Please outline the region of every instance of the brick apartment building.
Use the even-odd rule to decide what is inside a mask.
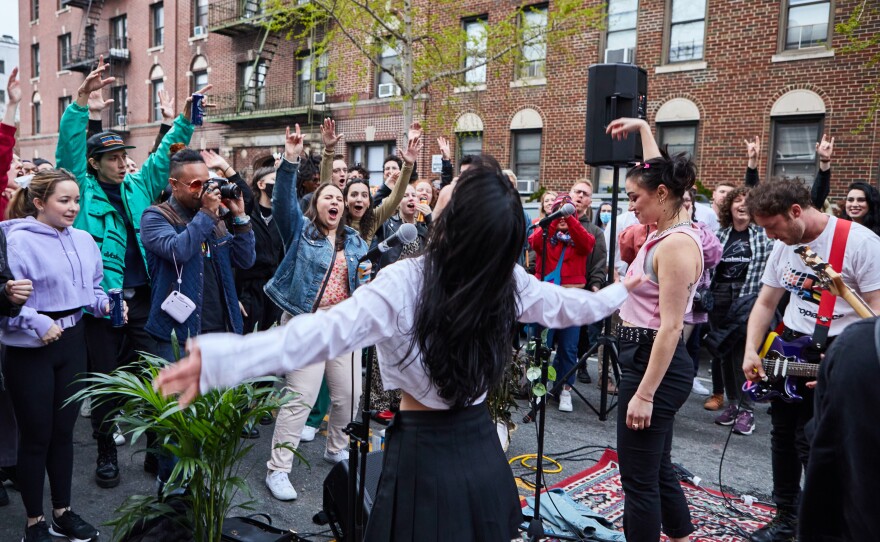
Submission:
[[[663,144],[693,152],[702,183],[709,188],[721,180],[741,180],[745,166],[743,138],[760,135],[764,144],[760,174],[811,177],[817,166],[814,145],[824,131],[836,137],[833,196],[840,196],[852,180],[880,181],[878,121],[857,135],[852,132],[865,116],[869,98],[865,87],[878,76],[864,65],[876,47],[857,54],[841,54],[842,38],[834,34],[834,24],[845,21],[860,0],[609,0],[607,29],[591,29],[554,47],[532,47],[511,71],[476,70],[468,74],[471,89],[461,96],[460,111],[443,126],[433,125],[419,167],[422,177],[430,175],[430,155],[436,154],[435,136],[454,137],[456,155],[482,151],[493,155],[519,175],[523,193],[542,185],[566,189],[574,178],[590,176],[601,194],[609,191],[610,170],[592,170],[582,163],[588,65],[605,61],[634,62],[648,71],[648,117]],[[308,56],[308,43],[293,43],[258,26],[260,6],[256,0],[53,0],[20,0],[21,69],[26,89],[22,106],[19,145],[23,157],[53,157],[60,115],[100,53],[110,62],[116,81],[109,95],[117,101],[104,115],[104,125],[122,132],[137,148],[131,155],[142,162],[157,131],[156,92],[162,88],[172,91],[179,105],[197,86],[213,84],[211,122],[196,131],[192,147],[221,149],[240,171],[263,165],[282,148],[284,125],[302,124],[314,148],[320,143],[318,125],[323,116],[332,116],[346,137],[343,150],[351,163],[362,162],[378,181],[382,158],[403,140],[404,127],[387,76],[348,70],[329,93],[314,93],[315,85],[336,62]],[[491,22],[523,3],[512,0],[462,0],[458,12],[449,15],[449,24],[472,25],[476,19]],[[863,36],[880,32],[880,15],[866,12],[861,25]],[[443,97],[431,93],[417,109],[428,116]],[[330,54],[353,55],[351,47],[343,43]],[[541,12],[532,12],[530,24],[541,24]],[[359,97],[355,108],[349,101],[355,92]]]

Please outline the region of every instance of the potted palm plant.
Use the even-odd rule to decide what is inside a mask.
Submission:
[[[272,386],[258,384],[278,381],[273,377],[253,379],[233,388],[213,391],[199,397],[187,408],[180,408],[175,398],[166,398],[153,389],[153,379],[168,362],[156,356],[144,354],[136,367],[107,374],[92,374],[83,379],[87,386],[71,398],[71,402],[90,398],[93,404],[124,397],[124,405],[117,419],[131,436],[132,446],[149,430],[157,436],[156,452],[174,455],[178,460],[161,494],[129,496],[117,510],[117,518],[107,523],[115,529],[113,535],[116,540],[147,522],[162,517],[173,517],[192,534],[192,539],[206,542],[220,542],[224,520],[233,507],[233,501],[240,493],[247,496],[247,501],[234,506],[248,510],[253,501],[246,480],[249,469],[243,460],[254,444],[238,438],[242,431],[293,398],[291,394],[283,395]],[[172,507],[164,498],[175,494],[178,507]]]

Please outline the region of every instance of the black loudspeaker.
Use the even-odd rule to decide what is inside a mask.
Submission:
[[[635,65],[614,63],[615,64],[597,64],[589,67],[585,142],[585,163],[594,166],[624,166],[642,160],[642,151],[641,138],[636,134],[631,134],[625,139],[618,141],[612,139],[605,131],[610,122],[620,117],[647,118],[647,72]]]
[[[323,507],[335,537],[342,542],[352,542],[350,534],[345,532],[345,528],[349,525],[348,510],[349,476],[349,464],[347,459],[334,465],[324,482]],[[366,475],[363,506],[365,526],[374,502],[382,469],[383,452],[380,450],[366,454]],[[357,478],[360,483],[358,471]],[[355,504],[360,507],[360,502]]]

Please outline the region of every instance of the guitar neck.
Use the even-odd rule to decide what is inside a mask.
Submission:
[[[763,364],[765,372],[768,376],[777,376],[816,377],[818,373],[819,365],[814,363],[807,363],[789,362],[786,367],[786,361],[772,360],[764,359]]]
[[[860,317],[865,318],[870,318],[876,315],[869,305],[853,290],[847,286],[841,293],[841,297],[855,310]]]

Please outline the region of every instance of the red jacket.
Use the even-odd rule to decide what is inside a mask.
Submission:
[[[12,161],[13,149],[15,145],[15,137],[16,128],[0,122],[0,221],[5,220],[5,213],[9,200],[2,196],[2,192],[6,189],[10,180],[7,177],[7,172]]]
[[[595,238],[580,223],[576,216],[572,215],[565,218],[570,236],[574,244],[566,250],[561,270],[562,280],[561,285],[576,284],[586,284],[585,273],[588,257],[595,245]],[[552,273],[557,267],[564,245],[563,243],[552,244],[549,239],[554,237],[558,228],[558,220],[551,222],[548,228],[548,241],[547,246],[548,252],[546,266],[548,273]],[[537,227],[529,238],[529,242],[536,255],[536,277],[543,279],[544,275],[543,240],[542,228]]]

